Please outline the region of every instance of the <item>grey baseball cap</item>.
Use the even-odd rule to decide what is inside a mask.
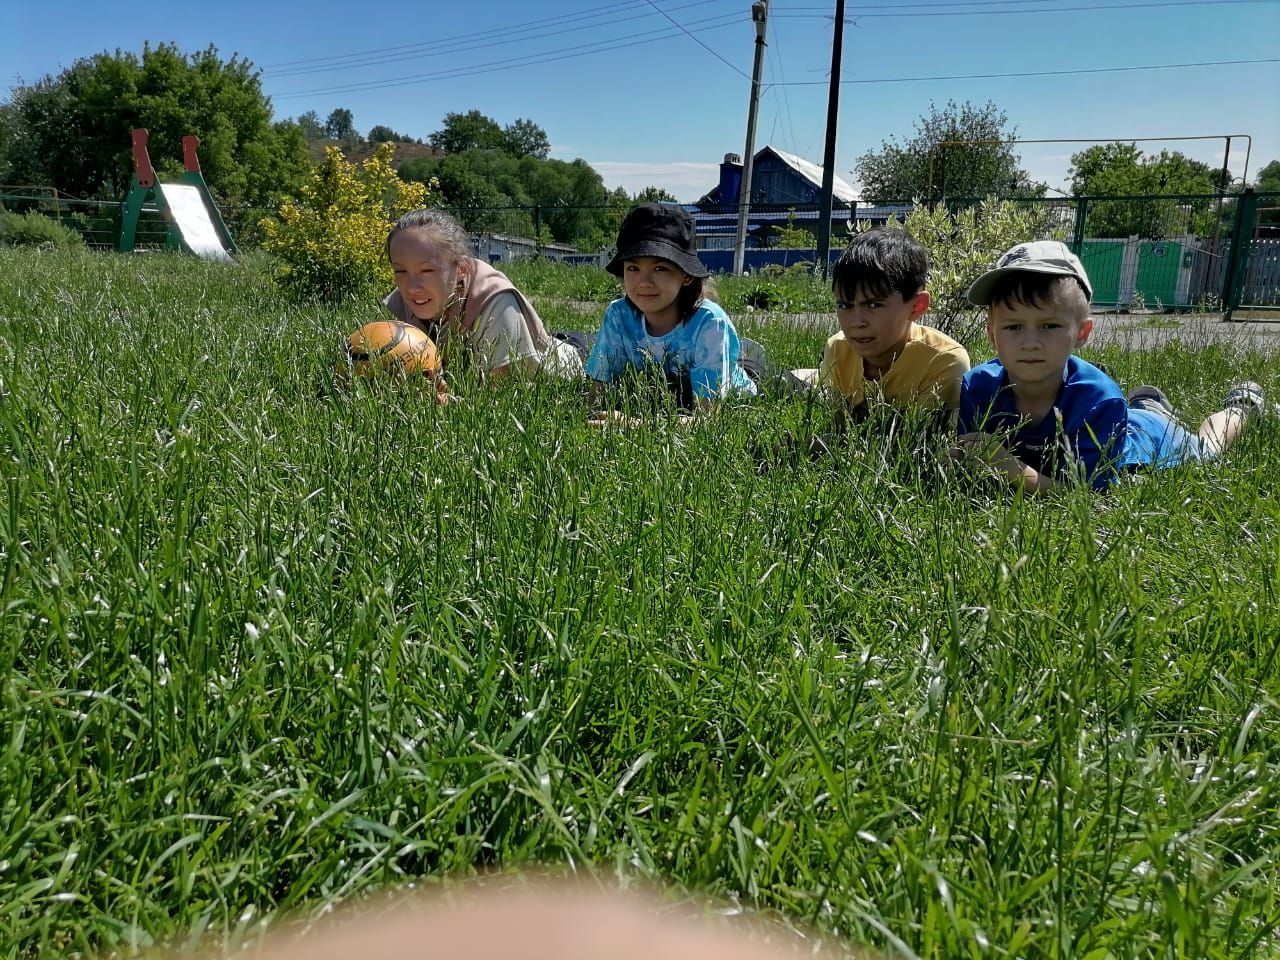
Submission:
[[[992,290],[1000,278],[1013,272],[1031,272],[1074,277],[1080,282],[1088,298],[1092,299],[1092,287],[1084,267],[1079,258],[1061,241],[1039,240],[1020,244],[1005,252],[996,262],[996,266],[979,277],[967,290],[967,300],[976,305],[989,305]]]

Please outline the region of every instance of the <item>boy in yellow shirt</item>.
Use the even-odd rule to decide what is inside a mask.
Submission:
[[[828,340],[816,378],[818,386],[838,393],[846,399],[856,419],[865,412],[868,399],[878,397],[900,409],[909,407],[942,411],[951,416],[958,409],[961,379],[971,366],[967,352],[959,343],[936,329],[917,323],[930,306],[930,296],[925,288],[929,266],[927,250],[902,229],[884,228],[861,233],[848,244],[833,268],[832,285],[841,330]]]

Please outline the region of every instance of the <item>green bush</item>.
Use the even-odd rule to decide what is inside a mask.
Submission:
[[[389,228],[400,215],[425,204],[429,193],[421,183],[404,183],[391,166],[394,145],[384,144],[358,166],[348,163],[337,148],[327,148],[325,160],[314,172],[299,201],[285,200],[276,216],[261,220],[262,247],[278,259],[276,280],[294,300],[335,302],[387,290],[394,281],[383,251]]]
[[[83,247],[83,239],[79,233],[44,215],[34,212],[23,214],[8,212],[0,212],[0,245],[13,246],[36,246],[46,248]]]
[[[1042,210],[991,197],[975,205],[959,209],[917,204],[901,226],[890,225],[888,229],[904,229],[928,249],[931,263],[928,286],[931,297],[929,323],[962,342],[968,342],[977,335],[984,321],[985,309],[971,306],[965,296],[968,287],[991,266],[1001,253],[1018,243],[1047,236],[1045,215]]]

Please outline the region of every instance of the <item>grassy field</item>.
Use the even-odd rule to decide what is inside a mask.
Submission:
[[[228,268],[176,256],[0,252],[0,957],[130,952],[158,943],[243,942],[283,910],[310,911],[390,885],[531,865],[657,879],[676,890],[759,909],[897,957],[1243,957],[1280,952],[1280,664],[1280,427],[1264,423],[1218,465],[1159,473],[1100,497],[1076,490],[1036,503],[949,472],[916,433],[854,435],[836,461],[782,456],[758,470],[758,454],[824,423],[828,413],[789,399],[736,404],[693,429],[591,432],[577,386],[513,383],[440,409],[416,385],[376,382],[346,394],[323,390],[338,338],[378,314],[377,304],[308,311],[284,305],[257,264]],[[1275,359],[1222,346],[1193,350],[1174,344],[1146,353],[1094,352],[1123,384],[1160,383],[1193,421],[1215,408],[1230,379],[1251,376],[1280,397]],[[782,364],[814,365],[825,333],[790,329],[758,314],[741,325]],[[552,325],[572,315],[546,299]],[[583,276],[590,297],[609,290]]]

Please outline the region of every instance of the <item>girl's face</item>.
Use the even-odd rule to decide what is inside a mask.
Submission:
[[[668,321],[673,327],[679,318],[676,300],[682,288],[692,282],[692,278],[672,262],[658,257],[646,256],[623,261],[622,270],[623,287],[627,296],[654,325],[665,325]]]
[[[395,234],[389,245],[389,252],[397,289],[415,317],[426,322],[441,317],[450,305],[465,294],[470,265],[467,261],[459,261],[426,230],[412,228]]]

